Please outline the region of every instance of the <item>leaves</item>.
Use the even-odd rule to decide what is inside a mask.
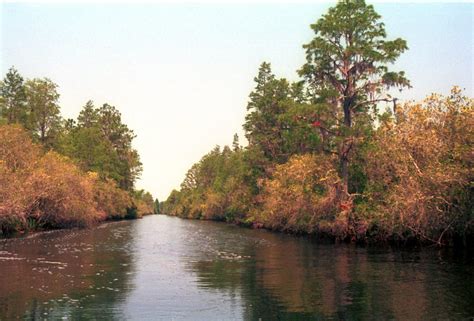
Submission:
[[[472,151],[474,146],[474,100],[462,96],[458,88],[454,88],[450,97],[432,95],[421,104],[407,103],[400,107],[396,115],[397,123],[389,123],[379,128],[371,149],[367,157],[367,170],[369,185],[366,194],[380,213],[386,213],[379,223],[392,233],[409,230],[419,237],[443,243],[450,233],[467,233],[464,229],[472,224],[473,217],[469,212],[472,207],[472,193],[469,186],[474,179]]]

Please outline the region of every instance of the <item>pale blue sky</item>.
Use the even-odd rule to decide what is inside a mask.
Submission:
[[[261,61],[270,61],[277,76],[296,80],[296,70],[304,63],[304,52],[301,46],[313,37],[309,25],[318,19],[332,3],[314,4],[175,4],[61,4],[57,3],[27,4],[0,4],[1,33],[0,46],[0,67],[3,75],[12,64],[27,78],[49,77],[59,85],[62,113],[67,117],[76,117],[86,100],[93,99],[97,105],[107,102],[116,106],[122,113],[124,120],[138,135],[135,143],[144,164],[144,172],[137,186],[149,190],[162,201],[173,188],[178,188],[187,169],[215,145],[230,144],[235,131],[243,138],[241,126],[244,120],[248,95],[253,87],[253,78]],[[375,3],[375,8],[383,17],[389,37],[401,37],[407,40],[410,49],[398,61],[396,69],[405,70],[414,87],[400,96],[404,99],[420,99],[432,92],[448,93],[453,84],[466,88],[466,93],[473,97],[473,4],[395,4]]]

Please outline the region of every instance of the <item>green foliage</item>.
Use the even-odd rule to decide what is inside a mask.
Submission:
[[[391,41],[385,40],[386,34],[384,24],[378,20],[382,17],[376,13],[372,5],[367,5],[364,0],[341,0],[336,6],[329,9],[328,13],[311,26],[315,34],[315,38],[309,43],[303,46],[306,50],[307,63],[301,68],[300,73],[307,80],[308,84],[315,87],[317,93],[322,89],[332,89],[345,99],[353,99],[350,103],[352,108],[363,100],[369,98],[369,94],[381,93],[385,86],[408,86],[409,82],[404,76],[403,72],[398,73],[389,71],[387,65],[394,62],[408,47],[405,40],[398,38]]]
[[[14,67],[11,67],[7,73],[4,79],[0,84],[0,117],[3,118],[5,123],[19,123],[25,125],[27,122],[29,112],[28,111],[26,103],[26,95],[23,77],[18,72]]]
[[[153,197],[150,193],[143,190],[135,190],[133,193],[133,198],[134,208],[136,208],[136,213],[138,217],[142,217],[143,215],[147,215],[154,214],[154,202]]]
[[[62,138],[58,148],[61,152],[77,160],[83,170],[97,172],[104,179],[108,178],[116,181],[122,189],[132,191],[135,180],[140,176],[142,168],[137,151],[132,148],[132,141],[136,135],[121,121],[121,116],[119,112],[115,107],[105,104],[99,108],[95,108],[92,101],[88,101],[79,114],[76,125],[70,121],[62,130],[66,133]]]
[[[61,119],[60,112],[60,108],[58,104],[59,94],[57,91],[57,85],[47,78],[41,79],[37,79],[27,80],[25,84],[26,96],[27,103],[29,110],[29,117],[26,126],[41,143],[47,147],[52,147],[60,129]]]
[[[250,177],[252,173],[244,158],[245,152],[240,148],[232,150],[226,146],[221,150],[217,145],[213,150],[204,156],[198,163],[194,164],[188,172],[181,186],[181,191],[174,190],[170,195],[163,206],[163,212],[174,215],[190,218],[201,218],[221,220],[236,222],[240,221],[249,210],[252,201],[251,196],[251,189],[249,185]]]
[[[154,214],[161,214],[161,205],[158,199],[155,199],[153,205],[154,210]]]
[[[258,145],[269,160],[284,161],[286,158],[281,148],[282,144],[282,125],[278,117],[286,111],[290,95],[290,90],[289,83],[284,79],[276,79],[272,71],[269,63],[263,62],[259,69],[258,76],[254,79],[256,86],[254,90],[250,95],[250,101],[247,107],[248,113],[246,117],[246,121],[243,126],[246,132],[246,136],[250,145]]]
[[[323,142],[325,137],[327,136],[325,130],[322,125],[315,126],[315,124],[321,123],[320,105],[303,104],[294,102],[295,103],[289,104],[288,110],[278,118],[283,125],[282,138],[282,148],[287,156],[300,153],[307,153],[317,151],[323,151]]]

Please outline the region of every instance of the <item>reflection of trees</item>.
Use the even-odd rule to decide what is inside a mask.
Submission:
[[[439,262],[432,262],[433,253],[394,252],[382,251],[378,253],[370,250],[342,245],[317,245],[306,239],[287,237],[263,232],[260,236],[270,242],[264,246],[249,246],[241,254],[251,258],[240,260],[228,260],[200,261],[193,263],[193,269],[198,275],[198,280],[202,287],[216,289],[234,294],[240,293],[245,303],[245,320],[290,320],[313,319],[386,319],[415,320],[428,319],[434,315],[449,318],[456,312],[466,316],[472,315],[473,308],[468,305],[473,293],[474,286],[454,282],[459,275],[446,274]],[[461,264],[464,268],[463,273],[472,279],[472,269]]]
[[[29,239],[7,240],[0,244],[0,249],[17,255],[21,260],[0,261],[1,268],[0,283],[0,319],[9,319],[23,317],[32,319],[45,318],[60,318],[65,315],[77,319],[92,319],[107,312],[101,307],[112,305],[126,295],[127,285],[132,265],[132,255],[128,248],[133,241],[133,232],[127,222],[107,224],[92,230],[57,231],[37,235]]]

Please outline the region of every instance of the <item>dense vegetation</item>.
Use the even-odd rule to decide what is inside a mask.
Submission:
[[[0,84],[0,235],[9,232],[40,228],[54,228],[72,226],[86,226],[95,222],[111,218],[132,218],[155,212],[154,201],[150,193],[134,189],[134,183],[141,173],[142,168],[137,151],[132,148],[133,132],[122,122],[120,112],[114,107],[104,103],[101,107],[95,107],[91,101],[87,102],[76,120],[61,118],[57,85],[47,78],[26,80],[12,66]]]
[[[474,100],[464,96],[459,88],[454,87],[450,96],[432,95],[419,103],[410,102],[401,104],[391,94],[393,90],[411,86],[403,72],[393,72],[389,68],[408,47],[403,39],[387,40],[384,26],[374,8],[361,0],[342,0],[312,26],[315,36],[305,47],[307,60],[298,72],[302,79],[294,83],[275,77],[268,62],[262,63],[255,79],[256,86],[250,95],[244,127],[249,144],[243,149],[235,136],[232,148],[214,148],[188,171],[179,191],[173,190],[160,210],[165,213],[182,217],[221,220],[298,233],[312,233],[342,240],[362,241],[416,241],[445,245],[467,240],[474,235],[473,186]]]

